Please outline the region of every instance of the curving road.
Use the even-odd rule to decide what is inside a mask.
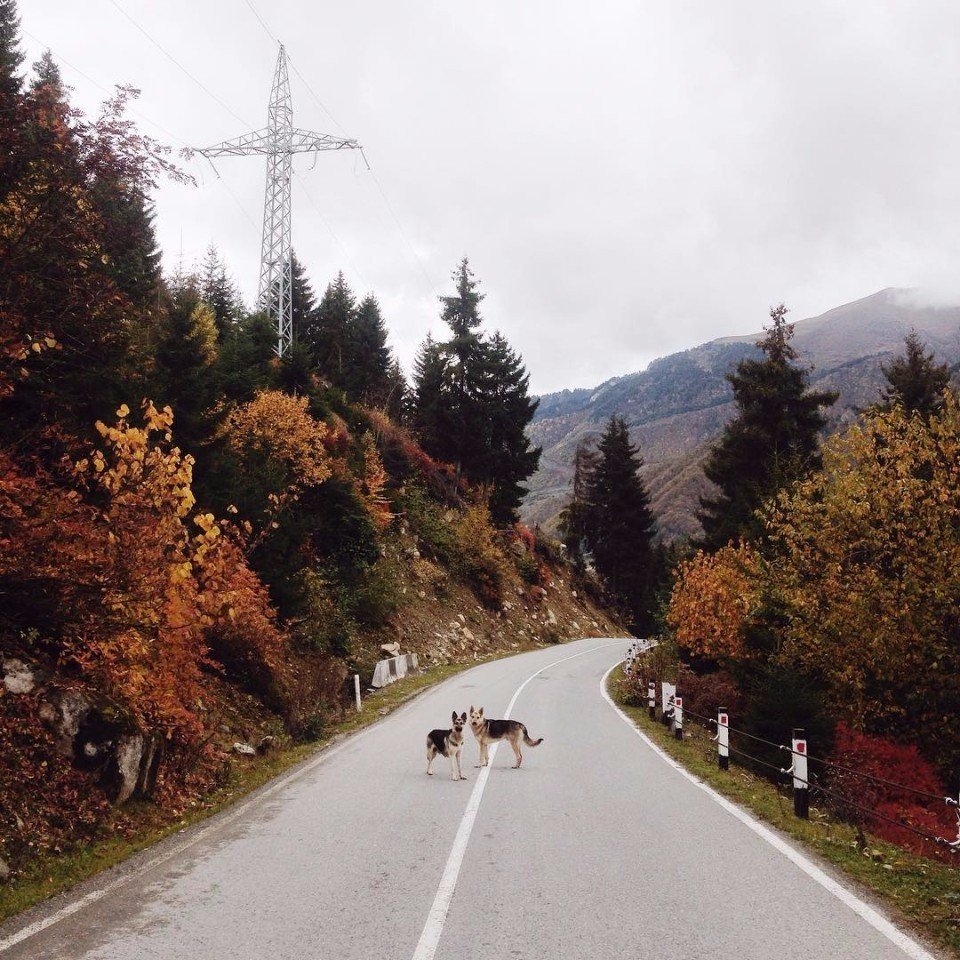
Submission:
[[[428,692],[388,718],[313,760],[249,800],[0,930],[1,960],[349,960],[517,960],[656,957],[755,960],[888,960],[931,956],[777,838],[756,827],[663,760],[601,695],[601,680],[629,646],[625,640],[585,640],[479,666]],[[511,770],[512,751],[502,746],[485,773],[474,769],[478,750],[470,734],[464,753],[466,782],[451,782],[443,757],[425,777],[424,734],[472,704],[485,706],[487,716],[502,716],[513,701],[512,714],[546,742],[536,749],[525,748],[522,770]]]

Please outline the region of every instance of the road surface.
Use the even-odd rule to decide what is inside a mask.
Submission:
[[[601,694],[601,679],[626,651],[628,641],[587,640],[481,665],[444,683],[237,807],[0,929],[1,960],[374,960],[522,960],[594,958],[737,958],[741,960],[898,960],[924,951],[860,915],[871,910],[803,867],[658,755]],[[469,733],[463,759],[467,782],[451,782],[447,761],[438,757],[433,778],[425,775],[424,735],[470,705],[485,706],[487,716],[501,717],[513,700],[512,715],[545,743],[525,753],[523,768],[512,770],[512,751],[502,744],[486,774],[478,778],[476,745]]]

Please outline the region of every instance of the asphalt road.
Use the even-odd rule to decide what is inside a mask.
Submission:
[[[601,678],[627,649],[627,641],[588,640],[482,665],[452,679],[242,805],[0,930],[2,960],[347,960],[501,960],[662,957],[752,960],[885,960],[926,954],[905,952],[834,892],[656,754],[601,695]],[[425,734],[472,704],[485,706],[487,716],[500,717],[515,698],[512,714],[546,742],[536,749],[524,748],[524,767],[513,771],[510,747],[501,745],[487,774],[478,777],[476,744],[469,733],[464,755],[466,782],[451,782],[445,758],[436,759],[433,778],[425,776]]]

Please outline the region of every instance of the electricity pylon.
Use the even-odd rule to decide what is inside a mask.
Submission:
[[[293,154],[348,149],[362,149],[357,141],[298,129],[293,126],[293,112],[286,53],[282,43],[279,50],[269,105],[267,127],[198,151],[204,157],[263,155],[267,156],[267,167],[259,290],[259,300],[270,316],[276,319],[278,335],[277,354],[282,357],[288,353],[293,342],[292,301],[291,296],[292,270],[291,255]]]

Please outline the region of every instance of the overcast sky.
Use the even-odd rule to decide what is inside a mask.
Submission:
[[[960,4],[953,0],[468,0],[252,1],[329,114],[294,72],[292,82],[296,126],[355,137],[363,143],[390,206],[355,153],[299,157],[294,192],[294,247],[320,290],[340,268],[358,294],[372,289],[381,300],[396,350],[407,368],[427,329],[440,334],[436,294],[450,290],[449,273],[466,253],[484,289],[486,326],[501,329],[526,358],[535,391],[592,385],[713,337],[759,330],[770,304],[784,299],[798,320],[888,286],[920,286],[942,300],[960,300]],[[263,125],[277,48],[243,0],[20,0],[24,45],[31,60],[52,47],[81,107],[94,110],[106,87],[123,81],[140,87],[143,129],[177,146],[210,144]],[[219,180],[204,160],[190,162],[198,187],[165,185],[157,193],[158,229],[168,268],[199,258],[216,242],[249,301],[256,293],[265,166],[261,157],[218,159]],[[203,92],[121,12],[125,11],[216,96]]]

